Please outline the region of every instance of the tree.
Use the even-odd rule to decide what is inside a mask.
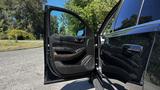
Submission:
[[[1,21],[0,25],[1,31],[5,32],[5,31],[9,29],[9,27],[10,27],[14,26],[12,25],[13,21],[12,23],[13,18],[10,17],[12,17],[14,12],[15,12],[13,9],[13,1],[7,0],[1,0],[0,3],[0,23]]]
[[[2,22],[2,24],[0,26],[3,30],[4,31],[8,30],[9,29],[15,28],[24,30],[28,32],[32,33],[38,37],[39,37],[39,34],[42,33],[43,27],[43,5],[42,7],[43,1],[41,0],[1,0],[0,3],[0,22]]]
[[[51,32],[56,33],[58,33],[58,24],[57,17],[55,16],[50,16],[51,28]]]
[[[68,1],[65,6],[66,8],[71,10],[77,13],[84,19],[88,22],[91,28],[96,32],[99,27],[104,20],[104,19],[107,15],[108,13],[118,1],[116,0],[68,0]]]
[[[59,33],[62,35],[66,35],[66,29],[63,23],[60,27]]]
[[[43,27],[43,12],[42,7],[43,9],[42,3],[44,3],[40,0],[13,0],[18,2],[17,3],[15,6],[16,6],[16,10],[15,8],[16,12],[15,17],[18,24],[17,27],[25,29],[28,32],[30,32],[36,35],[37,36],[39,36],[40,33],[42,33]],[[30,28],[27,27],[31,26],[30,27]]]
[[[75,36],[77,31],[83,28],[84,28],[84,23],[81,23],[79,19],[76,18],[76,17],[66,13],[63,13],[61,16],[60,22],[61,21],[62,22],[66,29],[67,30],[65,31],[70,33],[70,35]]]

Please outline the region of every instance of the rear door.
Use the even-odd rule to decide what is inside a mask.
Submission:
[[[101,43],[100,56],[102,63],[102,72],[103,74],[111,79],[115,79],[125,83],[129,82],[134,84],[143,85],[143,81],[144,71],[145,71],[149,61],[155,41],[155,30],[157,30],[159,26],[160,25],[156,22],[151,22],[143,24],[139,24],[139,18],[144,0],[124,0],[121,6],[121,7],[113,16],[109,21],[104,22],[103,28],[100,30],[104,30],[103,31],[100,36],[106,41],[102,42]],[[149,17],[142,17],[143,19],[148,20],[151,18]],[[108,24],[107,25],[104,23],[108,22]]]
[[[45,9],[45,27],[44,34],[45,32],[44,41],[44,46],[45,66],[45,84],[61,81],[68,80],[85,77],[89,76],[93,71],[95,68],[95,57],[94,52],[95,54],[94,43],[94,35],[92,31],[81,17],[71,11],[62,8],[51,6],[46,6]]]
[[[158,29],[154,30],[159,32],[156,32],[155,40],[155,44],[153,48],[152,53],[150,57],[150,62],[149,60],[148,66],[146,72],[144,76],[144,90],[160,90],[160,75],[159,77],[160,73],[160,31],[159,33],[160,29],[160,28],[156,28]],[[157,3],[160,3],[160,0],[145,0],[141,14],[140,22],[139,22],[140,24],[149,23],[149,22],[153,24],[155,23],[160,24],[160,11],[158,11],[158,8],[160,8],[160,5]],[[151,17],[148,19],[144,19],[144,17]]]

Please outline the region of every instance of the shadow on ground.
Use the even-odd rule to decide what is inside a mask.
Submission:
[[[61,90],[84,90],[93,89],[94,88],[93,85],[88,82],[88,80],[77,80],[79,81],[75,81],[71,83],[65,85]]]

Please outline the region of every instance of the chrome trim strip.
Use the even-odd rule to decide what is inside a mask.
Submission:
[[[159,29],[160,25],[160,20],[155,20],[157,21],[154,21],[143,24],[138,25],[131,27],[116,31],[112,33],[108,34],[105,35],[105,37],[109,38],[113,37],[117,37],[121,36],[130,35],[143,33],[152,32],[160,31],[160,27]]]
[[[141,6],[137,20],[136,25],[138,25],[142,11],[144,4],[145,1],[143,0],[141,4]]]

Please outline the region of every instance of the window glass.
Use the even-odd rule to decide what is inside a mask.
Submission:
[[[159,19],[160,19],[160,10],[159,12],[160,6],[160,0],[145,0],[141,15],[139,23],[141,24],[144,23],[151,21],[153,21]]]
[[[50,26],[51,34],[57,34],[63,36],[70,36],[77,37],[78,34],[79,36],[78,37],[82,36],[83,34],[84,36],[85,31],[85,27],[84,23],[82,23],[79,19],[72,15],[64,12],[58,11],[51,11],[50,18]],[[79,31],[79,34],[78,33]]]
[[[138,15],[139,13],[142,1],[143,0],[125,0],[122,6],[117,19],[116,21],[115,30],[126,28],[132,26],[134,26],[136,24]]]
[[[102,34],[104,35],[104,36],[113,32],[114,32],[114,26],[113,28],[115,21],[115,19],[116,13],[110,20],[108,24],[108,26],[107,24]]]

